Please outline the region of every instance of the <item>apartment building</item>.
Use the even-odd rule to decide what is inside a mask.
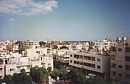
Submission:
[[[71,47],[73,51],[74,50],[80,50],[84,47],[80,44],[75,43],[71,45],[73,46]]]
[[[18,43],[20,48],[25,47],[29,48],[35,45],[36,46],[40,46],[39,43],[39,41],[25,40],[27,41],[19,41]]]
[[[69,61],[69,65],[73,67],[80,68],[81,70],[85,70],[86,73],[91,73],[100,75],[106,78],[110,77],[109,76],[109,62],[110,64],[109,60],[109,56],[105,55],[98,54],[95,52],[83,53],[85,52],[73,52],[70,54]]]
[[[69,63],[69,58],[70,54],[69,53],[70,51],[66,49],[59,49],[61,50],[57,50],[56,55],[56,59],[61,62],[64,63]]]
[[[96,40],[94,43],[94,44],[93,48],[99,51],[101,51],[102,54],[104,52],[102,51],[107,51],[111,49],[109,48],[115,44],[115,42],[113,41],[108,40],[110,39],[107,39],[103,40]]]
[[[43,54],[47,55],[47,48],[41,48],[40,46],[36,46],[34,45],[30,48],[25,50],[25,55],[33,59],[37,59],[39,57],[37,56],[43,55],[45,55]]]
[[[49,67],[51,67],[51,70],[53,70],[53,58],[52,56],[44,55],[39,55],[37,59],[32,60],[31,58],[26,56],[22,56],[21,54],[16,53],[12,53],[5,56],[1,57],[0,58],[0,78],[2,78],[6,75],[13,75],[15,73],[20,73],[21,69],[25,69],[26,73],[30,73],[31,66],[32,67],[37,67],[35,66],[39,67],[43,67],[47,69]]]
[[[117,41],[117,45],[116,47],[112,47],[111,49],[110,58],[110,77],[113,81],[113,82],[121,84],[130,84],[130,38],[122,37],[124,38],[118,38]]]
[[[43,68],[44,66],[47,70],[48,67],[51,67],[52,72],[53,70],[53,56],[51,55],[43,55],[39,56],[39,59]]]

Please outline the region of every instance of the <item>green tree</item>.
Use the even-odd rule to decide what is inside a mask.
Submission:
[[[11,75],[5,75],[3,79],[2,78],[2,82],[6,83],[7,84],[13,84],[12,77]]]
[[[65,46],[61,46],[63,47],[60,47],[60,49],[67,49],[69,48]]]
[[[90,84],[107,84],[107,81],[101,77],[99,76],[95,77],[94,77],[87,80],[87,83]]]
[[[60,71],[58,69],[54,68],[55,69],[51,72],[50,76],[54,79],[56,80],[57,78],[58,75],[59,77]]]
[[[61,80],[68,80],[68,73],[66,68],[64,67],[63,66],[60,70],[60,72],[59,76]]]
[[[19,53],[23,53],[21,52],[26,50],[24,49],[29,49],[29,46],[19,46]]]
[[[79,70],[77,69],[72,69],[74,68],[70,69],[70,72],[68,74],[69,79],[71,79],[71,82],[74,84],[85,84],[86,80],[86,78],[84,74]]]
[[[52,70],[52,67],[48,67],[47,70],[49,74]]]
[[[31,76],[33,81],[40,84],[45,80],[47,81],[48,74],[46,69],[42,67],[33,67],[32,69],[31,67],[30,74]]]
[[[31,76],[30,75],[26,75],[25,69],[21,69],[21,73],[19,74],[14,73],[13,78],[12,79],[14,84],[31,84]]]
[[[45,45],[47,43],[43,41],[40,41],[39,44],[41,47]]]

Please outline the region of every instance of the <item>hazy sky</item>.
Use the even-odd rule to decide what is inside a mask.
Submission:
[[[15,39],[20,40],[32,39],[33,40],[44,40],[48,39],[53,40],[51,39],[62,40],[91,40],[102,39],[106,37],[115,38],[119,36],[122,36],[124,32],[126,36],[127,35],[130,35],[130,0],[0,0],[0,40],[7,40],[7,39],[11,40]]]

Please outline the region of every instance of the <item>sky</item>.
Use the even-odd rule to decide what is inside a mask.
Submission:
[[[59,40],[84,41],[102,39],[108,37],[112,39],[116,39],[117,37],[126,36],[130,36],[130,0],[0,0],[0,40],[52,40]]]

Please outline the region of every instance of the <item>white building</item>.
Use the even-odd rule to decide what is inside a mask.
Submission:
[[[103,55],[99,54],[101,55],[99,55],[95,53],[90,53],[76,52],[72,52],[70,55],[69,61],[69,65],[73,67],[76,67],[87,71],[88,74],[88,72],[97,74],[97,73],[105,77],[108,75],[109,75],[109,62],[110,64],[109,60],[109,56]]]
[[[33,46],[33,47],[25,50],[25,55],[31,58],[32,59],[37,59],[39,57],[37,56],[43,55],[47,55],[47,48],[41,48],[37,46]]]
[[[84,47],[80,44],[77,44],[75,42],[72,46],[72,50],[80,50]]]
[[[94,44],[93,48],[96,50],[100,51],[100,52],[102,55],[103,51],[109,51],[111,46],[112,46],[116,43],[112,41],[105,39],[107,40],[101,40],[103,41],[99,40],[95,41]]]
[[[0,77],[2,78],[6,75],[13,75],[15,73],[20,73],[21,69],[25,69],[26,73],[29,73],[32,66],[33,67],[37,67],[35,66],[42,67],[43,67],[47,69],[49,67],[51,67],[51,70],[53,70],[53,57],[51,56],[46,55],[42,55],[38,56],[38,58],[33,60],[29,57],[25,56],[21,56],[23,55],[16,53],[12,53],[10,54],[9,54],[5,56],[0,58]]]
[[[69,59],[70,53],[69,55],[70,51],[66,49],[60,49],[62,50],[57,50],[56,59],[61,62],[64,63],[69,63]]]

